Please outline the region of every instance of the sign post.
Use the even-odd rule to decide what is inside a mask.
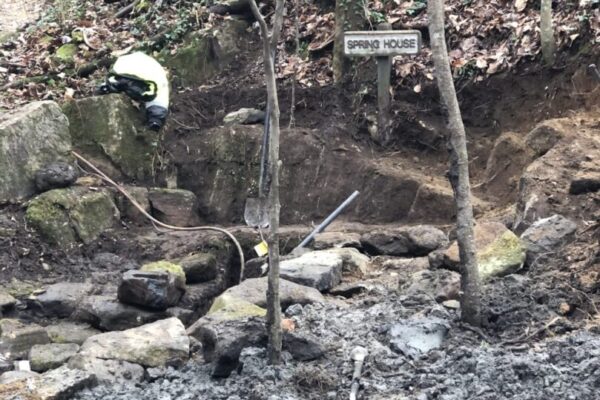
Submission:
[[[377,141],[382,144],[389,142],[391,133],[390,100],[391,56],[405,54],[417,54],[421,47],[421,33],[415,30],[397,31],[391,30],[391,24],[383,23],[378,26],[378,31],[353,31],[344,33],[344,53],[348,56],[376,56],[378,75],[378,127]]]

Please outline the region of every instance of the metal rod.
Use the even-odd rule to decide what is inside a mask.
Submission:
[[[296,249],[301,248],[305,246],[312,241],[315,235],[323,231],[329,224],[334,221],[348,205],[359,195],[359,191],[354,191],[350,196],[317,227],[296,247]]]

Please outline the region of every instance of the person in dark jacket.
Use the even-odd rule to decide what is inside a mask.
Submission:
[[[165,69],[153,58],[141,52],[137,52],[119,57],[109,72],[106,82],[98,88],[98,93],[102,94],[123,92],[136,101],[140,101],[145,103],[147,122],[150,129],[158,131],[165,123],[169,107],[169,83]]]

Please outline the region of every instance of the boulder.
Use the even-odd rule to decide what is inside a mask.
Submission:
[[[436,270],[422,270],[413,273],[406,282],[401,283],[399,290],[402,295],[426,294],[432,297],[438,302],[442,302],[446,300],[459,299],[461,277],[459,273],[443,269]]]
[[[546,218],[559,214],[573,220],[588,220],[591,216],[590,210],[598,209],[592,199],[585,195],[576,197],[572,190],[572,182],[581,179],[591,178],[600,176],[600,140],[597,133],[597,119],[583,116],[576,119],[571,118],[557,121],[560,125],[563,133],[570,140],[560,140],[548,151],[529,165],[521,177],[519,185],[515,220],[513,226],[513,230],[518,233],[522,233],[537,220]]]
[[[195,314],[194,310],[184,308],[180,307],[171,307],[166,310],[166,315],[169,317],[174,317],[179,319],[185,326],[189,326],[194,320]]]
[[[218,270],[216,258],[212,253],[195,253],[173,261],[173,263],[181,266],[185,274],[186,279],[186,283],[199,283],[209,281],[217,278]]]
[[[0,203],[20,200],[35,194],[35,172],[42,166],[58,161],[66,160],[71,147],[71,139],[69,133],[69,124],[67,119],[55,102],[47,101],[30,103],[16,110],[0,115]]]
[[[370,261],[369,257],[361,253],[356,248],[335,248],[326,250],[325,252],[338,255],[342,258],[342,273],[358,277],[361,277],[367,273],[368,267]]]
[[[53,189],[68,187],[76,181],[78,175],[75,169],[71,164],[64,162],[55,162],[44,166],[36,171],[34,175],[35,185],[38,191],[42,192]]]
[[[489,280],[491,277],[507,275],[518,270],[524,265],[525,259],[525,247],[519,238],[502,224],[498,222],[478,222],[474,228],[474,235],[480,278],[483,281]],[[441,266],[449,269],[458,271],[460,259],[457,242],[453,242],[453,244],[441,254],[441,261],[439,256],[437,261],[430,259],[431,266]]]
[[[28,306],[33,309],[40,312],[43,316],[52,317],[65,318],[71,315],[83,298],[87,295],[92,292],[94,286],[90,283],[71,283],[65,282],[48,286],[43,293],[32,295],[27,299]]]
[[[171,273],[160,271],[153,271],[149,272],[130,270],[123,274],[118,290],[118,297],[119,301],[128,304],[143,306],[151,309],[163,311],[170,307],[177,305],[182,296],[185,291],[185,285],[180,284],[182,281],[175,275]]]
[[[245,347],[266,345],[267,336],[264,319],[257,317],[243,317],[235,319],[228,318],[224,313],[218,312],[204,316],[187,329],[187,333],[202,343],[203,354],[205,361],[213,363],[212,376],[219,378],[228,377],[239,365],[239,357],[241,352]]]
[[[110,228],[120,217],[111,195],[107,190],[97,190],[93,191],[83,187],[70,187],[72,188],[50,190],[38,196],[31,201],[26,212],[27,222],[35,228],[48,242],[64,247],[72,246],[79,240],[87,244],[98,238],[100,234]]]
[[[170,365],[180,365],[188,359],[190,343],[183,324],[176,318],[169,318],[138,327],[118,332],[109,332],[90,337],[83,344],[79,353],[83,356],[88,356],[103,359],[119,360],[142,365],[146,367],[156,367]]]
[[[176,280],[179,286],[185,287],[186,276],[181,266],[167,261],[162,261],[152,262],[143,265],[140,269],[140,271],[147,272],[165,272],[173,275]]]
[[[0,288],[0,318],[2,312],[10,309],[14,307],[16,303],[16,299],[7,292],[1,287]]]
[[[265,121],[265,112],[263,111],[252,108],[242,108],[236,111],[231,112],[222,119],[225,124],[252,124],[261,123]]]
[[[361,281],[355,282],[346,282],[334,287],[335,288],[330,289],[329,294],[336,296],[340,296],[344,297],[349,298],[360,293],[376,291],[382,287],[371,282]]]
[[[341,282],[343,262],[343,258],[341,255],[327,251],[316,251],[303,254],[297,258],[281,261],[280,266],[280,276],[285,279],[303,285],[315,288],[320,291],[326,291],[337,285]]]
[[[577,224],[561,215],[553,215],[553,216],[536,221],[521,235],[521,239],[526,247],[526,261],[529,266],[533,265],[539,257],[550,256],[554,254],[560,247],[572,239],[577,229]]]
[[[369,253],[373,255],[382,255],[415,257],[424,256],[435,250],[448,245],[448,238],[442,231],[432,226],[422,225],[417,226],[404,227],[396,229],[382,230],[368,233],[361,236],[361,243],[364,249]]]
[[[86,387],[92,386],[96,384],[96,380],[94,374],[62,366],[60,368],[48,371],[43,374],[3,385],[0,385],[0,398],[5,399],[59,400],[72,398],[74,394]]]
[[[52,343],[73,343],[80,345],[89,337],[101,333],[99,330],[93,328],[87,324],[83,324],[66,321],[62,321],[46,327],[46,331]]]
[[[144,112],[134,107],[126,96],[119,94],[111,94],[103,96],[86,97],[65,103],[63,109],[69,120],[69,127],[74,146],[88,158],[104,169],[108,168],[133,179],[143,180],[153,176],[153,160],[158,144],[158,138],[157,134],[146,129]]]
[[[280,279],[280,289],[279,287],[281,305],[284,310],[292,304],[298,304],[325,303],[325,298],[317,289],[297,284],[285,279]],[[253,278],[245,280],[238,285],[232,287],[226,290],[223,294],[239,298],[254,304],[260,307],[266,307],[267,277],[261,278]]]
[[[449,330],[449,324],[444,320],[432,317],[430,318],[418,318],[407,320],[392,325],[388,333],[388,337],[391,349],[413,359],[417,358],[421,355],[441,346]]]
[[[62,343],[60,344],[54,343],[49,344],[35,345],[29,350],[29,359],[32,371],[42,372],[59,367],[64,364],[79,351],[79,345],[72,343]]]
[[[544,155],[558,143],[562,139],[568,135],[559,120],[548,120],[539,124],[525,136],[525,142],[531,150],[536,158]]]
[[[312,361],[320,358],[326,353],[317,337],[309,334],[304,334],[296,332],[284,332],[282,339],[282,346],[286,351],[290,352],[294,359],[300,361]]]
[[[251,12],[249,2],[246,0],[220,0],[213,3],[209,8],[210,12],[222,15],[229,13],[232,14],[242,14]]]
[[[487,194],[504,203],[515,202],[518,191],[518,183],[521,175],[526,166],[533,161],[534,156],[532,151],[528,147],[520,136],[511,132],[504,132],[496,141],[487,162],[485,174],[485,187]]]
[[[153,312],[141,309],[134,306],[121,303],[111,296],[91,296],[84,299],[75,311],[72,316],[74,320],[87,323],[98,329],[110,331],[117,330],[122,330],[137,327],[166,317],[165,312]]]
[[[206,313],[212,304],[214,299],[224,291],[226,287],[224,279],[219,279],[221,278],[212,281],[195,284],[191,284],[187,285],[185,293],[180,301],[179,306],[180,307],[193,311],[193,320],[196,320],[200,316]]]
[[[26,324],[17,319],[0,319],[0,357],[12,360],[26,358],[31,347],[37,344],[48,344],[50,340],[46,332],[41,326],[32,323]]]
[[[314,239],[309,246],[315,250],[323,250],[336,247],[341,248],[349,247],[354,248],[361,248],[360,238],[360,234],[355,232],[329,232],[325,231],[316,235]]]
[[[246,38],[248,25],[246,21],[238,19],[227,19],[217,26],[189,34],[175,54],[165,51],[161,53],[159,59],[173,74],[176,83],[186,86],[195,86],[203,84],[217,74],[226,66],[233,61],[245,42],[242,38]]]
[[[116,204],[121,213],[121,215],[136,223],[141,224],[147,222],[146,218],[125,196],[118,192],[116,199]],[[143,187],[127,185],[123,187],[146,212],[150,214],[151,208],[148,196],[148,188]]]
[[[196,212],[197,208],[197,199],[195,194],[187,190],[178,189],[152,188],[148,191],[148,196],[153,216],[162,222],[167,224],[184,227],[197,225],[198,221],[198,217]]]
[[[86,371],[95,375],[99,383],[110,384],[128,384],[140,382],[144,380],[145,371],[141,365],[120,360],[104,359],[80,355],[79,354],[72,357],[67,364],[69,368]]]
[[[5,372],[0,375],[0,385],[6,385],[10,383],[25,380],[36,378],[41,375],[36,372],[32,371],[20,370],[10,371]],[[0,394],[2,394],[1,389],[0,390]]]
[[[246,317],[254,317],[252,316],[262,317],[266,317],[266,310],[252,303],[226,293],[225,293],[216,298],[208,312],[207,315],[218,313],[221,319],[238,319]]]
[[[430,253],[428,257],[404,258],[391,258],[383,261],[382,267],[385,269],[390,269],[400,271],[409,271],[414,272],[426,269],[428,269],[430,266],[429,256],[438,252],[443,252],[443,248]]]

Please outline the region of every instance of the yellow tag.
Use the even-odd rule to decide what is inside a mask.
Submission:
[[[266,242],[264,241],[262,241],[262,242],[255,246],[254,249],[258,256],[261,257],[262,257],[268,254],[268,246]]]

